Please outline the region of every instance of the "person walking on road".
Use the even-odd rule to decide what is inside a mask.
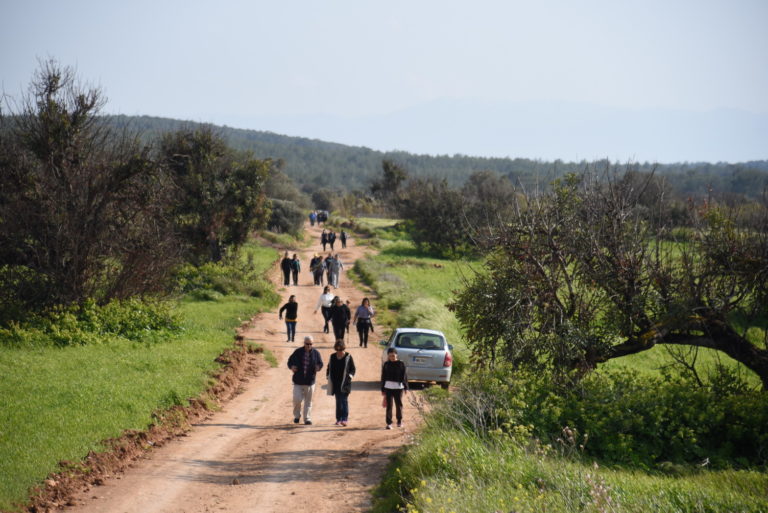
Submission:
[[[347,237],[347,233],[343,230],[342,230],[339,237],[342,245],[342,249],[346,248]]]
[[[285,251],[284,257],[281,261],[281,269],[283,273],[284,281],[283,279],[284,286],[290,286],[290,278],[292,267],[292,261],[288,254],[288,251]]]
[[[328,243],[328,235],[325,229],[324,228],[321,234],[321,243],[323,250],[323,252],[325,252],[327,243]]]
[[[333,329],[336,341],[345,339],[344,338],[347,323],[349,320],[348,311],[343,304],[341,298],[334,296],[332,305],[329,310],[329,316]]]
[[[330,292],[330,286],[326,285],[323,292],[318,299],[318,301],[314,313],[318,313],[316,312],[320,309],[324,319],[324,324],[323,333],[329,333],[328,323],[330,319],[330,309],[332,305],[335,296]]]
[[[335,232],[331,231],[327,234],[327,239],[330,246],[331,251],[335,250],[334,249],[334,245],[336,240],[336,236]]]
[[[402,427],[403,423],[402,408],[402,398],[403,394],[407,393],[408,387],[407,374],[405,364],[398,359],[397,351],[394,347],[390,347],[387,351],[387,356],[388,360],[382,365],[381,380],[381,390],[386,410],[385,418],[386,422],[386,429],[392,429],[392,406],[394,401],[396,411],[397,427]]]
[[[375,310],[371,307],[369,298],[364,298],[361,303],[361,305],[356,308],[353,320],[353,324],[355,324],[359,337],[359,346],[367,348],[369,331],[373,331],[373,327],[372,320],[375,315]]]
[[[334,287],[334,288],[338,288],[339,284],[340,273],[343,268],[343,264],[340,259],[340,257],[337,253],[336,255],[326,260],[326,264],[328,267],[328,283]]]
[[[325,269],[325,265],[322,256],[316,253],[310,262],[310,271],[313,275],[314,285],[323,286]]]
[[[303,402],[304,425],[311,425],[312,400],[315,387],[316,374],[322,369],[323,364],[320,352],[313,348],[313,340],[312,336],[305,336],[304,341],[304,346],[296,349],[288,359],[288,366],[293,373],[292,380],[294,386],[293,391],[293,422],[298,425],[300,417]]]
[[[298,286],[298,278],[301,267],[299,258],[295,253],[291,262],[291,269],[293,281],[293,286]]]
[[[354,361],[351,355],[345,351],[346,347],[343,341],[337,340],[334,346],[335,353],[330,356],[327,368],[326,375],[328,379],[328,386],[331,388],[330,393],[335,396],[336,408],[336,426],[347,426],[349,414],[349,408],[348,397],[351,392],[352,379],[356,372]]]
[[[282,320],[283,316],[283,312],[285,312],[285,321],[287,333],[287,342],[294,342],[297,322],[297,316],[298,304],[295,299],[295,295],[291,295],[287,303],[282,306],[279,310],[279,319]]]

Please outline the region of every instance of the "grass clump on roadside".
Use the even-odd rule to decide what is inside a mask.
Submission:
[[[175,303],[127,301],[111,303],[102,307],[87,304],[81,309],[65,309],[49,318],[7,328],[0,335],[0,452],[0,510],[7,510],[25,501],[30,488],[58,469],[59,460],[80,461],[91,451],[103,450],[102,441],[119,435],[126,429],[144,430],[155,420],[153,412],[178,405],[186,405],[189,398],[198,396],[212,384],[212,375],[222,366],[214,360],[232,345],[234,328],[260,311],[275,307],[279,298],[261,276],[277,257],[274,249],[251,246],[238,272],[240,277],[249,276],[246,288],[226,289],[228,296],[215,287],[232,282],[221,269],[205,269],[198,274],[196,284],[183,299]],[[202,297],[192,294],[193,290],[211,290],[219,293],[214,297]]]
[[[590,376],[582,389],[563,394],[547,377],[499,369],[493,373],[478,372],[464,378],[450,395],[435,397],[415,442],[402,450],[393,460],[377,492],[375,511],[418,511],[423,513],[503,511],[672,512],[766,511],[768,507],[768,476],[765,472],[767,439],[762,429],[766,421],[766,398],[757,392],[739,400],[721,390],[699,391],[692,402],[688,383],[660,383],[614,373]]]

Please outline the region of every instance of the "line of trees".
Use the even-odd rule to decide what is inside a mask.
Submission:
[[[384,166],[383,181],[398,176],[388,187],[378,186],[403,219],[416,244],[455,257],[469,252],[484,255],[484,268],[469,280],[450,305],[463,327],[476,364],[491,366],[500,360],[527,367],[546,368],[577,377],[611,359],[641,353],[659,345],[714,349],[753,370],[768,390],[768,189],[759,201],[742,201],[736,206],[714,201],[687,202],[674,198],[665,181],[654,174],[609,166],[568,175],[541,189],[527,190],[494,173],[476,173],[459,189],[450,187],[444,180],[408,178],[405,169],[393,175],[390,162]]]
[[[255,228],[265,225],[270,207],[263,188],[273,168],[272,161],[255,159],[251,154],[231,149],[211,128],[182,129],[165,135],[159,144],[148,143],[126,128],[119,128],[99,114],[106,100],[99,89],[81,86],[72,69],[50,61],[42,63],[33,80],[27,96],[0,114],[0,309],[3,313],[1,323],[20,318],[28,311],[93,299],[101,301],[166,292],[173,269],[182,261],[197,263],[220,260],[225,248],[238,248]]]

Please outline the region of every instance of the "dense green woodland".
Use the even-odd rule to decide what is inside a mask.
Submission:
[[[282,160],[285,173],[308,192],[323,187],[345,190],[368,190],[371,183],[380,173],[382,160],[391,160],[407,170],[415,178],[434,176],[446,179],[451,186],[461,186],[471,174],[477,171],[492,171],[530,187],[537,183],[547,184],[555,177],[584,171],[589,162],[548,162],[528,159],[488,158],[461,155],[443,156],[418,155],[402,152],[382,152],[363,147],[355,147],[304,138],[287,136],[263,131],[239,129],[224,126],[215,128],[231,146],[237,149],[254,151],[256,158]],[[709,195],[711,191],[719,194],[755,197],[760,195],[768,183],[768,160],[740,163],[690,163],[662,164],[658,166],[657,173],[666,177],[677,195],[701,197]],[[113,120],[117,125],[133,127],[149,138],[184,127],[193,128],[199,124],[186,121],[146,116],[114,116]],[[655,164],[646,162],[632,166],[638,171],[650,172]]]

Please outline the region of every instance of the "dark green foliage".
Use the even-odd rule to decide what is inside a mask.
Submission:
[[[267,226],[268,230],[278,233],[288,233],[297,236],[302,229],[306,217],[305,211],[293,202],[275,199],[271,200],[271,214]]]
[[[436,411],[449,424],[490,438],[501,432],[516,437],[522,433],[533,435],[567,454],[581,454],[609,463],[651,468],[663,462],[686,464],[708,464],[716,467],[745,466],[765,466],[768,462],[768,435],[763,428],[768,422],[768,396],[758,391],[748,391],[731,377],[721,379],[731,384],[725,387],[699,387],[687,379],[668,375],[657,378],[642,376],[627,370],[591,374],[575,388],[562,389],[545,373],[537,374],[512,370],[506,367],[490,372],[479,372],[465,376],[460,386]],[[567,425],[572,432],[564,436],[563,429]]]
[[[189,294],[196,299],[209,300],[214,300],[226,295],[244,295],[259,297],[272,294],[272,287],[264,278],[259,270],[250,262],[227,257],[221,262],[208,262],[199,266],[185,264],[178,269],[176,276],[179,291],[185,294]]]
[[[312,202],[317,210],[333,211],[338,194],[325,187],[321,187],[312,193]]]
[[[386,152],[260,131],[223,127],[219,130],[231,146],[238,149],[253,151],[255,154],[284,162],[284,172],[309,192],[321,187],[345,190],[368,190],[372,183],[380,177],[382,161],[390,161],[407,170],[412,178],[444,177],[452,187],[461,187],[471,174],[481,171],[489,171],[508,178],[514,184],[531,191],[544,187],[554,179],[570,173],[579,173],[591,165],[604,166],[606,162],[548,162],[519,158],[490,158],[461,155],[419,155],[396,151]],[[721,197],[730,191],[740,198],[759,199],[768,184],[768,161],[755,161],[736,164],[722,163],[682,163],[657,165],[653,163],[639,163],[632,166],[635,171],[648,173],[656,169],[656,174],[664,176],[668,185],[684,203],[689,197],[698,198]],[[129,122],[147,133],[147,139],[166,132],[178,130],[189,122],[145,116],[136,117],[114,116],[111,121],[120,126]]]
[[[177,262],[178,250],[164,205],[169,201],[167,182],[161,170],[151,160],[148,148],[140,144],[136,136],[115,130],[97,115],[103,103],[101,92],[95,89],[85,90],[78,85],[71,69],[59,67],[55,62],[45,62],[34,79],[20,112],[10,117],[0,117],[0,280],[2,321],[6,322],[28,309],[39,310],[55,304],[80,302],[92,297],[101,302],[162,290],[171,267]]]
[[[405,227],[415,243],[426,250],[449,255],[456,255],[466,250],[471,244],[470,234],[466,228],[463,205],[463,199],[460,192],[449,187],[445,180],[427,179],[410,181],[398,200],[398,214],[407,221]]]
[[[116,300],[101,306],[90,300],[78,305],[73,305],[66,307],[56,307],[44,313],[28,316],[22,324],[15,323],[6,328],[0,328],[0,345],[18,347],[55,345],[60,347],[74,345],[97,344],[116,337],[137,341],[152,341],[162,337],[171,336],[180,330],[180,321],[167,302],[134,299]]]
[[[239,154],[229,149],[223,139],[207,127],[194,130],[185,130],[164,135],[161,145],[161,158],[177,188],[177,196],[172,210],[180,237],[184,241],[193,260],[199,263],[206,260],[219,261],[226,246],[235,249],[245,243],[253,230],[264,225],[268,217],[264,186],[273,164],[268,160],[258,160],[247,154]]]
[[[551,365],[566,371],[576,369],[583,374],[607,360],[645,351],[659,344],[706,347],[721,351],[756,373],[768,388],[768,350],[745,337],[743,327],[758,324],[768,309],[768,208],[763,205],[750,226],[737,226],[727,209],[706,205],[690,213],[694,234],[686,244],[663,243],[660,233],[668,233],[672,227],[665,221],[662,190],[655,193],[657,208],[635,181],[613,175],[602,181],[587,175],[557,181],[551,192],[535,197],[514,198],[516,214],[503,220],[484,242],[490,249],[485,272],[477,275],[452,303],[477,362],[492,365],[498,359],[529,366]],[[731,322],[736,313],[746,320],[738,327]]]

